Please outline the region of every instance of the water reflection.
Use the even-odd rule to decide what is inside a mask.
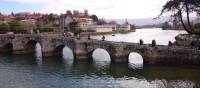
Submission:
[[[164,82],[165,86],[165,88],[195,88],[195,83],[191,82],[193,81],[189,81],[185,80],[187,81],[179,80],[173,80],[171,81],[166,81]]]
[[[42,48],[40,44],[41,43],[36,43],[35,52],[36,60],[37,64],[42,64]]]
[[[111,63],[110,65],[111,60],[109,55],[107,52],[100,50],[100,52],[94,51],[93,59],[93,63],[84,60],[78,61],[73,61],[73,53],[68,47],[63,49],[63,58],[53,57],[47,57],[41,62],[43,62],[40,68],[31,60],[36,59],[32,56],[26,55],[16,55],[10,56],[4,55],[0,55],[0,87],[3,88],[23,88],[21,87],[28,88],[200,88],[200,66],[191,66],[173,65],[175,66],[169,65],[144,65],[142,69],[133,69],[126,63]],[[135,64],[142,63],[142,57],[136,54],[130,54],[130,62]],[[38,51],[42,51],[39,48]]]
[[[63,63],[64,63],[66,67],[71,67],[73,65],[74,61],[75,60],[72,60],[68,59],[70,60],[64,59],[63,58]]]
[[[142,56],[138,53],[133,52],[131,53],[130,54],[128,60],[128,64],[130,68],[136,69],[137,68],[142,69],[143,65],[143,60]]]
[[[193,88],[195,87],[195,83],[191,82],[193,81],[189,81],[173,80],[170,81],[166,80],[162,79],[164,80],[158,80],[148,81],[144,79],[131,78],[133,79],[129,80],[126,80],[118,81],[120,87],[133,88]],[[133,84],[134,86],[134,87],[132,86]],[[139,80],[141,81],[138,81]]]
[[[96,68],[101,68],[102,69],[109,68],[111,61],[110,55],[109,54],[106,50],[98,48],[99,49],[97,49],[92,53],[93,63]]]
[[[62,52],[63,54],[62,53],[63,57],[63,62],[64,62],[66,66],[70,66],[71,67],[74,61],[74,57],[73,52],[71,49],[66,46],[67,47],[64,47]]]
[[[38,88],[60,88],[64,87],[71,88],[194,88],[199,88],[200,80],[200,66],[162,66],[164,65],[156,66],[151,66],[146,65],[141,69],[129,69],[127,64],[123,63],[119,64],[112,63],[109,68],[103,69],[99,69],[94,67],[93,63],[89,63],[88,61],[75,61],[71,67],[63,65],[63,61],[58,61],[59,58],[50,57],[43,59],[43,63],[41,68],[39,68],[34,64],[30,63],[30,61],[26,58],[33,58],[29,56],[19,55],[17,56],[13,56],[13,62],[11,63],[7,62],[3,60],[0,60],[0,86],[3,88],[9,88],[14,86],[16,88],[20,88],[23,86],[27,88],[33,88],[31,87]],[[6,59],[8,56],[0,56],[2,59]]]
[[[64,46],[62,53],[63,51],[63,58],[67,60],[74,60],[74,58],[73,51],[69,48],[66,46],[65,48]]]
[[[163,81],[158,80],[152,81],[148,81],[144,79],[140,79],[134,78],[128,80],[122,79],[116,82],[118,83],[120,87],[125,88],[165,88],[165,87],[162,82]]]

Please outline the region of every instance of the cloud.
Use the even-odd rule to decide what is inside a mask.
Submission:
[[[9,2],[13,2],[25,4],[37,5],[41,6],[41,11],[49,13],[49,12],[58,13],[63,13],[67,10],[81,10],[88,9],[91,14],[96,14],[101,17],[108,18],[125,18],[141,18],[154,17],[158,15],[160,11],[162,6],[166,1],[167,0],[3,0]]]

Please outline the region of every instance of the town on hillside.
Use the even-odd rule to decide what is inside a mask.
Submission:
[[[135,30],[135,26],[128,23],[126,19],[124,24],[119,24],[115,21],[108,22],[104,21],[106,20],[100,19],[95,15],[90,15],[87,10],[84,10],[83,12],[76,10],[73,11],[67,10],[66,13],[60,15],[51,13],[49,14],[45,14],[33,12],[34,13],[24,12],[16,13],[12,12],[12,13],[8,15],[1,13],[0,14],[0,31],[1,35],[3,33],[32,33],[30,34],[37,33],[70,33],[68,32],[75,34],[84,33],[82,34],[93,33],[103,33],[124,32]]]

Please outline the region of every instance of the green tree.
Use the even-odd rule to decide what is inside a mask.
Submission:
[[[199,13],[200,4],[200,0],[168,0],[170,1],[166,1],[168,2],[164,5],[162,10],[160,16],[164,13],[166,12],[170,12],[174,13],[172,15],[172,17],[175,17],[179,19],[183,26],[186,31],[191,34],[200,34],[200,33],[195,32],[192,26],[191,27],[190,18],[190,13],[193,12]],[[185,24],[183,20],[183,16],[182,16],[185,11],[187,18],[187,23],[189,28],[187,28],[187,26]]]
[[[164,30],[168,30],[167,29],[171,28],[171,27],[168,22],[164,22],[162,26],[163,31]]]
[[[9,23],[10,31],[15,32],[24,32],[28,30],[28,24],[24,22],[18,21],[12,21],[10,22]]]
[[[3,24],[0,24],[0,31],[3,32],[8,32],[9,30],[9,25],[5,23],[1,23]]]
[[[29,31],[27,30],[31,29],[31,24],[27,21],[19,21],[20,27],[22,31]]]
[[[74,33],[76,35],[82,32],[82,30],[79,26],[79,23],[77,22],[73,22],[69,24],[70,28],[70,31]]]
[[[21,27],[19,21],[11,21],[10,23],[9,21],[10,31],[14,31],[21,30]]]
[[[94,22],[98,22],[99,20],[97,16],[96,15],[92,15],[91,17]]]

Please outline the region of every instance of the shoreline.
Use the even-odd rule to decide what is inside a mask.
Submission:
[[[125,33],[135,32],[137,30],[131,30],[127,31],[120,31],[106,32],[83,32],[82,31],[81,36],[86,36],[91,35],[92,36],[99,35],[103,35],[116,34],[124,34],[122,33],[126,34]]]

